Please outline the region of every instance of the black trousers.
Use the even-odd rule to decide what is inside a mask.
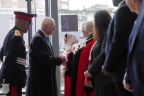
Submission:
[[[113,83],[108,83],[110,84],[106,84],[102,86],[97,86],[95,85],[96,96],[117,96],[117,91],[116,93],[115,87]]]
[[[134,96],[133,93],[130,92],[124,89],[122,82],[115,82],[115,87],[117,94],[117,96]]]

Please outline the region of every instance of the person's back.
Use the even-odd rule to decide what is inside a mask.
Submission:
[[[122,1],[113,18],[109,26],[107,37],[106,46],[106,50],[105,48],[106,54],[106,59],[104,64],[103,71],[106,74],[108,74],[112,76],[112,78],[116,85],[116,88],[118,88],[119,92],[118,94],[124,94],[126,96],[129,94],[123,89],[122,82],[125,70],[125,68],[127,63],[128,45],[128,39],[132,29],[134,22],[136,18],[136,14],[132,13],[129,9],[127,5],[126,6],[125,1]]]

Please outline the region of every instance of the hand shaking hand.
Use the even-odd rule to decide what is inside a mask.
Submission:
[[[62,55],[60,57],[62,61],[62,65],[66,66],[68,60],[67,60],[66,56]]]

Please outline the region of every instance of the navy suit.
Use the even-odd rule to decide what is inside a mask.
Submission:
[[[132,29],[134,22],[136,18],[136,14],[132,13],[127,6],[123,0],[116,12],[109,26],[107,35],[106,46],[105,53],[106,51],[106,58],[104,63],[104,67],[103,69],[111,73],[112,78],[116,85],[116,88],[118,88],[118,94],[124,94],[120,96],[127,96],[124,91],[122,84],[123,76],[125,72],[125,68],[127,63],[128,43],[128,41],[129,35]]]
[[[59,95],[57,94],[56,75],[56,65],[60,65],[62,62],[62,61],[59,57],[55,57],[53,53],[52,47],[46,36],[45,37],[44,33],[39,30],[35,35],[32,40],[31,44],[30,45],[30,64],[28,82],[26,93],[26,96],[55,96]]]
[[[131,34],[129,40],[129,52],[128,57],[129,57],[128,59],[127,74],[126,80],[127,82],[132,84],[132,88],[133,86],[135,96],[144,96],[144,9],[143,5],[144,7],[144,2],[143,2],[140,14],[139,15],[134,26]]]

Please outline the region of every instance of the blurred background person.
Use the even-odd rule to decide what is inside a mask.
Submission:
[[[57,91],[56,73],[56,65],[66,64],[66,58],[63,56],[58,57],[54,56],[53,48],[52,47],[51,43],[49,39],[49,37],[55,30],[55,22],[53,18],[49,17],[45,17],[42,22],[41,25],[41,29],[36,33],[32,39],[30,46],[30,50],[29,57],[30,57],[29,64],[29,75],[28,79],[26,92],[26,96],[58,96]]]

